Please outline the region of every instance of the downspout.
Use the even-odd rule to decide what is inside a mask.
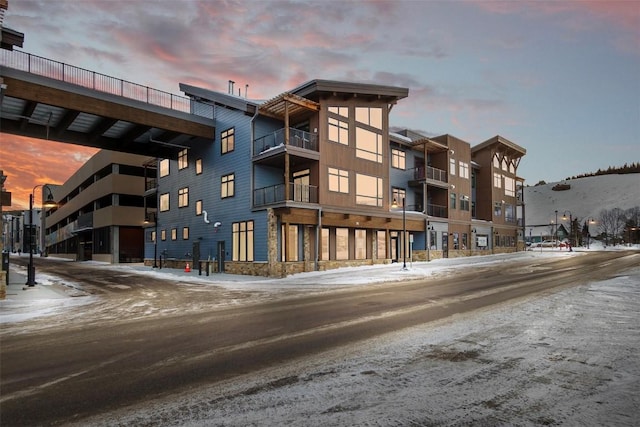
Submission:
[[[319,271],[319,254],[320,244],[322,225],[322,208],[321,205],[318,209],[318,223],[316,227],[315,251],[314,267],[315,271]]]

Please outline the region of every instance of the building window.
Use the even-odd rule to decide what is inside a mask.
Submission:
[[[189,238],[189,227],[183,227],[182,234],[183,241],[184,240],[188,240]]]
[[[467,211],[469,211],[470,207],[470,205],[469,196],[463,195],[461,195],[460,198],[460,210]]]
[[[225,198],[234,196],[234,190],[235,174],[229,174],[221,177],[221,198]]]
[[[462,249],[465,250],[468,248],[468,235],[467,233],[463,233],[462,236]]]
[[[162,241],[166,241],[166,230],[164,229],[162,230],[161,231],[161,239]]]
[[[355,229],[355,259],[366,259],[367,257],[366,230],[362,229]]]
[[[182,149],[178,154],[178,169],[180,170],[188,167],[188,156],[187,158],[188,150],[186,149]]]
[[[384,190],[383,187],[383,182],[382,178],[360,174],[356,174],[356,204],[371,206],[382,207]]]
[[[236,222],[232,224],[232,244],[233,242],[232,257],[232,261],[245,261],[250,262],[254,261],[254,221],[245,221],[243,222]]]
[[[465,162],[460,161],[459,164],[459,176],[462,178],[468,179],[469,177],[469,164]]]
[[[456,193],[450,193],[450,208],[452,209],[456,209]]]
[[[170,163],[169,159],[161,159],[159,163],[159,176],[161,177],[168,176],[170,172],[170,168],[169,167]]]
[[[376,243],[377,245],[377,258],[380,259],[385,259],[386,257],[386,231],[382,230],[378,230],[377,233]]]
[[[345,145],[349,145],[349,126],[347,122],[342,121],[335,118],[329,117],[328,122],[329,129],[328,130],[328,139],[333,142],[339,143]]]
[[[160,205],[160,210],[161,212],[168,211],[170,208],[170,202],[169,193],[165,193],[161,194],[159,199]]]
[[[393,188],[392,191],[392,202],[397,204],[398,206],[402,207],[405,203],[406,195],[406,191],[405,189],[397,188]]]
[[[322,228],[321,233],[321,259],[324,260],[329,260],[330,258],[329,240],[330,230],[327,228]]]
[[[156,236],[156,232],[153,230],[151,230],[147,235],[147,242],[155,242]]]
[[[183,187],[185,188],[180,188],[178,191],[178,206],[181,207],[187,207],[189,203],[189,188],[187,187]]]
[[[356,115],[355,119],[359,122],[370,126],[377,129],[382,130],[382,109],[378,107],[356,107]]]
[[[197,200],[195,206],[195,212],[196,216],[198,216],[202,215],[202,200]]]
[[[501,167],[500,166],[500,161],[498,157],[496,156],[494,156],[493,162],[493,166],[497,168]]]
[[[345,170],[342,170],[334,168],[328,168],[329,187],[329,191],[344,193],[349,193],[349,172]]]
[[[235,150],[235,128],[231,128],[221,132],[221,153],[224,154]]]
[[[177,240],[177,230],[176,228],[172,228],[171,231],[171,240]]]
[[[451,176],[455,176],[456,174],[456,163],[455,159],[451,158],[450,159],[450,168],[449,172]]]
[[[345,260],[349,259],[349,230],[346,228],[336,228],[336,260]]]
[[[495,202],[494,205],[494,216],[497,217],[501,217],[502,215],[502,203],[500,202]]]
[[[404,151],[396,149],[391,149],[391,164],[393,168],[404,170],[406,169],[406,154]]]
[[[505,212],[505,221],[510,222],[516,222],[514,205],[509,204],[505,204],[504,208]]]
[[[202,164],[202,159],[200,158],[198,159],[196,159],[195,165],[196,173],[197,175],[202,174],[203,169]]]
[[[515,197],[515,181],[513,178],[505,176],[504,179],[504,183],[505,195]]]
[[[453,249],[456,250],[460,249],[459,243],[459,233],[455,232],[453,234],[452,232],[453,244]]]
[[[494,172],[494,187],[497,188],[501,188],[502,186],[502,175],[499,173]]]
[[[382,135],[378,133],[357,126],[356,131],[356,156],[363,159],[373,161],[378,163],[382,163]]]
[[[346,107],[331,106],[327,108],[329,112],[336,115],[341,116],[348,119],[349,115],[349,109],[350,108]]]
[[[281,256],[282,261],[298,261],[298,225],[289,225],[287,228],[284,224],[281,228],[282,241]],[[285,239],[288,239],[285,244]]]

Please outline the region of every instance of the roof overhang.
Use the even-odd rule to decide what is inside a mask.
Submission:
[[[258,107],[259,114],[281,120],[284,120],[285,114],[292,118],[303,114],[309,111],[320,111],[320,105],[316,102],[288,92],[285,92],[265,102]]]
[[[290,91],[292,93],[308,99],[318,99],[328,97],[342,96],[347,99],[357,97],[373,100],[380,100],[391,104],[395,104],[399,100],[408,96],[409,89],[401,87],[383,85],[360,83],[316,79],[305,83]]]
[[[518,145],[499,135],[498,135],[471,148],[471,153],[474,154],[485,149],[490,149],[495,153],[511,159],[517,159],[523,157],[526,153],[526,149]]]

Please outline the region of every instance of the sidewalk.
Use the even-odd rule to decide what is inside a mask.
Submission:
[[[28,287],[25,285],[27,281],[26,272],[24,273],[17,271],[11,266],[8,275],[7,296],[5,301],[18,301],[40,299],[49,299],[68,298],[69,296],[65,291],[65,287],[53,284],[41,285],[37,284],[32,287]]]

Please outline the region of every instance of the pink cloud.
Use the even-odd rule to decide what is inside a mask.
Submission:
[[[0,168],[8,178],[5,183],[6,190],[12,192],[12,209],[28,209],[30,195],[35,185],[50,184],[62,184],[94,154],[99,150],[98,149],[29,138],[7,134],[0,133]]]

